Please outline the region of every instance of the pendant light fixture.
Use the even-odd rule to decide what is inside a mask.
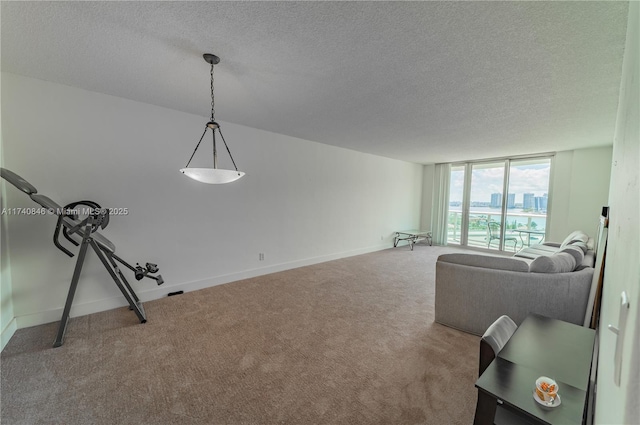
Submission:
[[[215,121],[214,112],[214,108],[215,104],[214,99],[214,65],[219,63],[220,58],[212,54],[203,54],[204,60],[211,65],[210,76],[211,74],[211,116],[200,139],[185,168],[179,170],[187,176],[202,183],[217,184],[230,183],[242,177],[246,174],[238,170],[227,144],[223,136],[219,124]],[[213,168],[188,168],[190,163],[204,138],[208,129],[211,129],[213,144]],[[218,169],[217,164],[216,130],[217,130],[224,144],[234,166],[235,170]]]

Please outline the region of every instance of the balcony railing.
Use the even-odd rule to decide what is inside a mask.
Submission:
[[[546,215],[538,213],[518,212],[508,212],[507,214],[505,234],[506,238],[515,237],[515,248],[513,242],[508,241],[503,248],[508,251],[537,243],[541,243],[544,239],[544,233],[546,229]],[[467,246],[496,249],[500,246],[498,240],[490,240],[489,230],[486,223],[493,221],[500,223],[502,214],[497,212],[476,211],[470,210],[469,215]],[[449,210],[447,242],[451,244],[460,244],[462,232],[462,211]]]

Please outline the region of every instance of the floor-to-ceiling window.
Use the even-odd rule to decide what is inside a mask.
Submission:
[[[507,209],[507,217],[505,225],[505,230],[517,235],[519,244],[527,246],[533,243],[541,243],[545,237],[547,226],[547,210],[550,179],[551,158],[538,158],[515,160],[510,161],[509,170],[509,184],[508,193],[515,198],[513,207]]]
[[[448,222],[447,243],[452,244],[462,244],[462,210],[464,194],[465,170],[467,168],[463,165],[452,165],[449,183],[449,199]]]
[[[502,211],[505,169],[505,161],[481,163],[470,164],[471,172],[471,179],[469,191],[469,200],[467,236],[467,245],[485,248],[500,249],[500,230],[503,216]]]
[[[551,156],[544,157],[509,159],[452,164],[450,177],[447,243],[496,250],[514,251],[528,245],[541,242],[545,237],[551,162]]]

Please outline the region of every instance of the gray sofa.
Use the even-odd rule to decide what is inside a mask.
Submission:
[[[435,322],[480,336],[496,319],[506,313],[519,325],[530,312],[582,325],[584,321],[593,278],[595,257],[592,240],[583,232],[575,231],[561,243],[546,243],[525,248],[511,257],[486,254],[446,254],[439,256],[436,265]]]

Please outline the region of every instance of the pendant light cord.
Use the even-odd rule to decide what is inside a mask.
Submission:
[[[215,107],[214,96],[214,66],[212,62],[210,72],[211,103],[211,117],[210,121],[213,122],[215,121],[214,116],[215,112],[214,105]],[[206,127],[200,139],[189,160],[185,168],[188,168],[189,165],[201,143],[206,133],[208,127]],[[214,158],[215,156],[215,131],[213,128],[212,131],[214,134]],[[225,144],[226,147],[226,141]]]
[[[215,120],[214,116],[215,112],[214,105],[215,107],[214,94],[214,66],[212,62],[211,66],[210,73],[211,80],[210,78],[211,98],[211,121],[214,122]]]
[[[210,72],[211,78],[211,122],[215,122],[214,116],[215,112],[214,105],[215,107],[214,96],[214,66],[212,63]],[[236,171],[238,171],[237,167],[230,151],[219,126],[217,128],[219,132],[224,144],[227,151],[230,157]],[[211,129],[214,134],[214,157],[216,156],[215,147],[215,129]]]

